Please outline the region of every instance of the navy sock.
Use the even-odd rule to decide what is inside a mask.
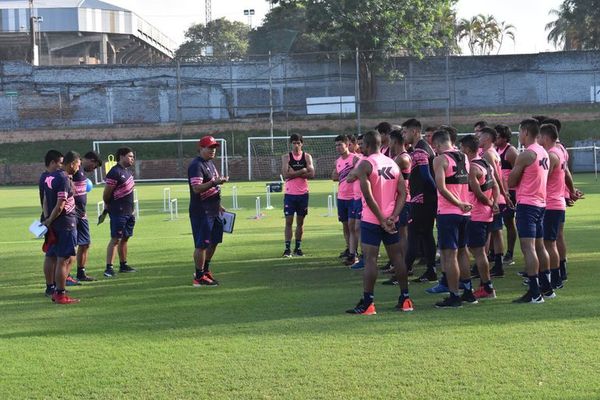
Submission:
[[[113,269],[113,264],[106,264],[106,268],[107,270],[109,269]]]
[[[546,291],[551,290],[551,283],[550,285],[551,274],[550,270],[546,271],[541,271],[538,273],[539,281],[540,286],[543,291]]]
[[[560,260],[559,266],[561,277],[563,280],[566,279],[567,275],[567,261],[565,258],[564,260]]]
[[[369,305],[369,304],[373,303],[374,298],[374,294],[371,292],[364,292],[363,295],[363,301],[365,305]]]
[[[290,250],[291,242],[292,241],[285,241],[285,248],[286,250]]]
[[[55,290],[56,287],[55,284],[46,284],[46,290],[50,290],[51,291]]]
[[[127,261],[121,261],[120,264],[120,268],[124,268],[127,267]]]
[[[447,277],[445,272],[442,272],[442,276],[440,280],[440,284],[447,287],[448,285]]]
[[[472,291],[472,283],[470,278],[468,279],[461,279],[460,281],[463,285],[466,291]]]
[[[538,297],[540,294],[540,289],[539,284],[538,277],[539,276],[536,275],[532,276],[528,276],[529,291],[533,297]]]
[[[62,294],[63,296],[66,292],[65,289],[60,289],[56,288],[55,290],[57,294]]]
[[[204,273],[209,272],[209,268],[210,260],[205,260],[204,267],[203,266],[203,271]]]
[[[203,270],[199,269],[196,266],[195,273],[195,277],[196,279],[200,279],[203,275],[204,274]]]
[[[485,290],[489,293],[493,291],[494,290],[493,286],[492,281],[488,281],[488,282],[483,283],[483,286]]]
[[[459,293],[450,292],[450,298],[460,298]]]
[[[551,283],[555,286],[559,284],[560,284],[561,280],[560,268],[555,268],[557,269],[552,269],[550,270],[551,274]]]
[[[407,289],[402,289],[401,292],[401,296],[402,296],[406,298],[410,297],[409,296],[409,290]]]
[[[498,270],[502,270],[503,266],[502,260],[503,256],[501,253],[497,253],[499,254],[495,254],[494,259],[494,268]]]
[[[301,240],[296,240],[295,243],[295,250],[301,249]]]
[[[513,258],[513,252],[511,251],[507,251],[505,254],[505,256],[509,258]]]

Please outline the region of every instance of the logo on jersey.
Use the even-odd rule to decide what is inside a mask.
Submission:
[[[392,171],[392,167],[384,167],[379,170],[378,171],[378,175],[383,177],[384,179],[389,180],[394,179],[394,176],[391,171]]]
[[[544,157],[539,161],[539,165],[545,170],[549,170],[548,158]]]
[[[52,176],[49,176],[45,178],[45,183],[49,189],[52,189],[52,181],[56,178]]]

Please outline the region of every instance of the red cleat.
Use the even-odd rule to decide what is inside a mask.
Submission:
[[[494,288],[491,292],[487,291],[484,286],[480,286],[473,294],[476,299],[495,299],[496,297],[496,293]]]
[[[213,287],[218,286],[218,283],[208,277],[205,273],[202,277],[198,278],[194,278],[193,282],[193,286],[196,287]]]
[[[64,293],[60,294],[56,293],[54,293],[51,300],[57,304],[71,304],[78,303],[81,301],[78,299],[72,298],[67,295]]]

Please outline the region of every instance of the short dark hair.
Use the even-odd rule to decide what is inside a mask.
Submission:
[[[498,134],[496,130],[490,127],[486,126],[480,130],[480,134],[486,134],[490,136],[491,136],[492,142],[495,142],[497,138]]]
[[[427,126],[422,130],[425,132],[430,132],[432,133],[436,131],[437,129],[437,127],[433,126]]]
[[[494,127],[498,135],[498,137],[506,139],[507,142],[510,143],[512,138],[512,134],[511,129],[507,125],[499,124]]]
[[[97,152],[93,151],[88,151],[84,156],[85,159],[91,160],[95,161],[100,167],[103,163],[102,160]]]
[[[374,128],[381,134],[388,134],[392,131],[392,127],[390,123],[383,121],[385,122],[381,122]]]
[[[291,143],[295,141],[301,141],[299,142],[303,143],[303,139],[302,135],[295,133],[290,135],[289,142]]]
[[[554,124],[548,123],[547,124],[543,124],[540,128],[540,134],[545,136],[549,136],[554,143],[558,140],[558,130],[557,128]]]
[[[45,156],[45,166],[47,167],[53,162],[54,162],[58,163],[63,156],[63,155],[60,151],[52,149],[47,152]]]
[[[129,147],[124,147],[117,149],[117,151],[115,153],[115,157],[117,161],[118,162],[119,162],[121,157],[126,155],[131,152],[132,154],[133,152],[133,150]]]
[[[486,121],[485,120],[481,120],[474,123],[473,128],[477,128],[478,127],[482,128],[487,126],[488,125]]]
[[[477,152],[479,148],[479,139],[476,135],[470,134],[463,137],[459,140],[460,145],[464,148],[468,148],[469,150],[473,152]]]
[[[543,124],[550,124],[554,125],[557,129],[557,132],[560,133],[562,125],[560,121],[561,120],[559,120],[555,118],[547,118],[540,123]]]
[[[362,134],[358,134],[356,138],[357,142],[358,140],[362,140],[364,137],[364,135]]]
[[[63,160],[64,164],[69,164],[77,160],[81,159],[81,157],[79,153],[75,151],[70,151],[66,153]]]
[[[432,136],[432,143],[443,143],[451,141],[451,138],[449,132],[445,130],[441,129],[442,130],[437,130]]]
[[[445,125],[443,125],[439,127],[438,130],[445,130],[449,134],[451,142],[454,144],[457,141],[458,137],[458,130],[455,128],[451,126]]]
[[[549,117],[541,115],[536,115],[538,116],[532,116],[532,119],[537,120],[540,125]]]
[[[348,135],[347,135],[349,142],[354,143],[358,142],[357,141],[357,139],[355,135],[351,134],[350,134]]]
[[[347,144],[349,141],[348,135],[345,135],[341,134],[337,136],[336,137],[334,141],[335,142],[342,142]]]
[[[528,119],[524,119],[519,125],[519,129],[527,131],[530,134],[534,137],[537,137],[539,134],[539,129],[540,125],[537,119],[529,118]]]
[[[364,146],[367,148],[379,148],[381,145],[381,136],[379,132],[371,130],[364,134],[363,139]]]
[[[420,121],[416,119],[412,118],[407,120],[402,123],[402,127],[408,129],[415,128],[419,128],[417,129],[421,130],[422,126]]]
[[[390,140],[394,141],[401,145],[404,144],[404,139],[402,133],[402,131],[397,129],[390,132]]]

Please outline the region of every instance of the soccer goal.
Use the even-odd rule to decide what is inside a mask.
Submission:
[[[270,180],[279,179],[281,172],[281,156],[291,151],[291,144],[288,136],[283,136],[269,137],[248,137],[248,178],[250,181],[255,180]],[[313,136],[303,136],[303,150],[312,156],[316,174],[314,178],[323,179],[329,179],[338,155],[335,149],[335,139],[337,135],[317,135]]]
[[[185,139],[181,140],[129,140],[93,141],[93,149],[98,152],[108,168],[111,163],[106,161],[114,158],[114,154],[118,148],[126,146],[132,148],[136,159],[133,169],[135,180],[139,182],[180,181],[186,181],[188,164],[197,156],[197,139]],[[214,161],[221,174],[225,176],[229,175],[228,167],[227,144],[226,139],[215,139],[220,144]],[[95,179],[96,183],[104,182],[104,177],[109,169],[104,167],[95,170]]]

